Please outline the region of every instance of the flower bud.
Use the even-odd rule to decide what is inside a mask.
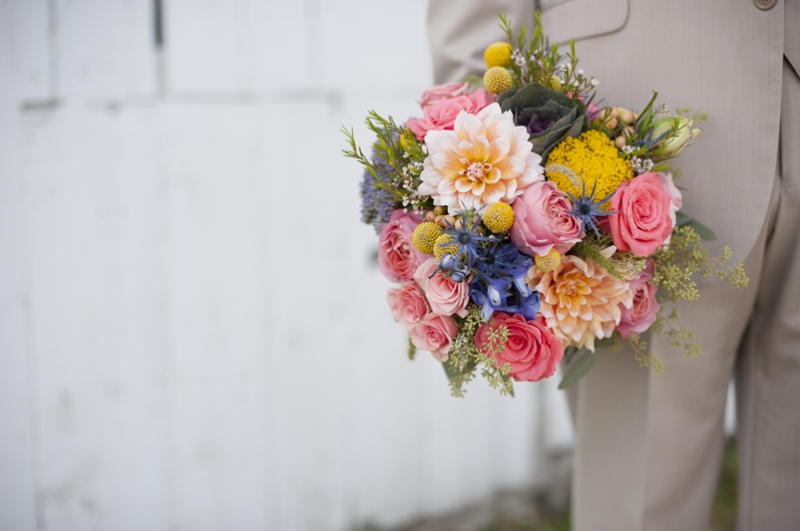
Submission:
[[[621,117],[622,121],[626,123],[630,124],[634,122],[634,115],[633,111],[629,110],[626,110],[624,114]]]
[[[701,130],[692,128],[693,123],[692,120],[684,117],[678,117],[673,120],[666,120],[665,122],[654,127],[652,131],[653,138],[657,138],[662,135],[668,138],[659,143],[664,148],[652,159],[656,162],[672,158],[678,155],[694,137],[700,134]],[[673,125],[676,119],[678,121],[677,128],[678,134],[671,137]]]
[[[623,136],[620,136],[616,137],[614,142],[616,147],[620,150],[626,143],[626,138]]]
[[[468,272],[461,269],[453,269],[450,276],[451,280],[458,283],[462,282],[467,278]],[[455,259],[452,259],[452,255],[447,255],[444,260],[448,260],[448,264],[451,264],[450,259],[453,263]]]

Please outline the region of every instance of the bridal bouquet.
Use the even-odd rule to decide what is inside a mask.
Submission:
[[[678,173],[670,163],[700,131],[694,127],[705,116],[655,105],[656,92],[640,112],[616,107],[600,108],[593,102],[598,81],[579,68],[573,42],[565,55],[545,38],[539,17],[529,40],[524,27],[515,39],[507,18],[500,16],[508,41],[494,43],[485,50],[486,71],[483,77],[432,87],[421,96],[421,116],[399,123],[370,111],[366,124],[377,137],[368,156],[358,147],[351,130],[344,130],[350,145],[344,152],[366,168],[361,186],[362,220],[374,227],[379,236],[378,263],[382,274],[399,284],[386,294],[394,318],[410,332],[409,358],[419,349],[429,351],[444,366],[453,395],[460,396],[478,371],[503,394],[513,394],[512,381],[535,381],[553,376],[563,358],[569,367],[560,386],[566,388],[588,372],[596,361],[598,347],[618,348],[628,341],[639,364],[659,372],[663,366],[642,337],[643,332],[666,333],[670,342],[692,356],[700,353],[691,330],[676,325],[678,300],[695,301],[699,296],[693,275],[715,276],[743,287],[748,281],[741,264],[729,267],[730,249],[713,258],[701,242],[715,237],[710,229],[681,213],[682,193],[674,181]]]

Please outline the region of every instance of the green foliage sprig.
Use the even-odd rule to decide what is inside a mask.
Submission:
[[[376,161],[366,156],[356,142],[353,130],[342,127],[341,131],[347,137],[349,148],[342,150],[345,156],[357,160],[375,180],[376,186],[390,192],[396,201],[396,208],[420,210],[433,207],[431,197],[419,195],[420,176],[427,153],[424,146],[408,128],[396,124],[392,117],[385,118],[370,110],[365,122],[369,129],[377,137],[373,145],[374,157],[390,168],[388,174],[377,165]]]
[[[511,60],[507,67],[512,76],[513,86],[518,89],[529,83],[537,83],[559,91],[583,105],[588,105],[595,97],[595,79],[584,75],[578,68],[578,58],[575,52],[574,41],[570,41],[570,51],[565,55],[560,53],[558,44],[552,44],[547,40],[539,11],[535,11],[535,23],[532,36],[528,39],[528,28],[524,25],[520,26],[519,34],[515,37],[510,21],[505,14],[500,14],[500,26],[506,34],[509,43],[513,49]]]

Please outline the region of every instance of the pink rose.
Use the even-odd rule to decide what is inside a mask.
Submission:
[[[548,328],[543,317],[527,322],[522,315],[500,312],[495,312],[489,322],[481,324],[476,334],[475,344],[478,349],[491,355],[485,348],[489,342],[489,332],[498,330],[502,325],[508,329],[508,340],[501,352],[494,354],[498,367],[502,367],[505,363],[509,364],[511,369],[508,375],[517,381],[537,381],[551,376],[555,373],[557,364],[562,360],[564,350],[562,343]]]
[[[423,118],[415,119],[409,119],[406,124],[415,134],[422,141],[429,130],[452,130],[459,112],[464,111],[470,114],[476,114],[493,102],[492,96],[481,88],[470,94],[442,100],[437,103],[423,108]]]
[[[621,316],[620,322],[616,329],[627,339],[633,333],[641,333],[646,331],[656,319],[660,306],[656,299],[657,287],[649,282],[652,278],[653,262],[648,262],[648,266],[637,279],[631,281],[630,286],[633,296],[633,306],[629,309],[620,304]]]
[[[434,358],[441,362],[448,361],[452,341],[458,332],[458,327],[453,319],[450,317],[430,313],[410,330],[411,341],[414,346],[422,350],[428,350],[433,354]]]
[[[414,279],[424,292],[433,312],[448,316],[457,314],[461,317],[466,317],[468,313],[465,308],[469,300],[469,278],[461,282],[456,282],[438,272],[430,277],[437,268],[439,263],[436,258],[429,258],[419,266],[414,275]]]
[[[563,255],[576,243],[580,242],[583,232],[583,221],[568,213],[573,208],[566,195],[555,186],[554,182],[543,181],[530,184],[521,196],[517,197],[511,205],[515,215],[514,223],[509,233],[511,241],[529,255],[537,254],[545,255],[554,247]]]
[[[428,314],[430,310],[426,299],[422,291],[415,281],[407,281],[404,285],[399,288],[390,288],[387,293],[387,299],[393,315],[398,322],[407,329],[411,328]]]
[[[422,108],[438,103],[443,100],[456,97],[466,93],[470,86],[468,82],[462,83],[451,83],[439,85],[430,88],[424,92],[419,103]]]
[[[393,212],[389,220],[382,228],[379,235],[378,262],[380,270],[389,280],[402,282],[413,279],[414,273],[421,263],[428,257],[416,250],[412,243],[412,235],[415,228],[421,223],[422,219],[418,214],[397,209]]]
[[[673,226],[669,213],[671,200],[670,195],[665,191],[658,174],[650,172],[641,175],[620,185],[611,200],[610,210],[620,212],[609,217],[609,224],[614,244],[620,251],[629,251],[638,256],[649,256],[670,236]]]

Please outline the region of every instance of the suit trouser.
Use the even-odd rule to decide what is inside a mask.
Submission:
[[[569,391],[576,436],[572,507],[573,530],[582,531],[605,530],[708,530],[711,506],[718,481],[723,452],[723,423],[728,384],[735,370],[736,376],[740,478],[737,530],[744,531],[800,530],[800,77],[784,59],[781,129],[778,166],[768,215],[757,242],[744,262],[751,284],[742,290],[717,280],[700,284],[701,301],[680,305],[681,321],[693,330],[704,351],[692,360],[670,346],[663,336],[652,337],[652,346],[665,363],[665,371],[657,377],[638,367],[630,350],[603,353],[591,373]],[[747,124],[742,124],[742,134],[747,134]]]

